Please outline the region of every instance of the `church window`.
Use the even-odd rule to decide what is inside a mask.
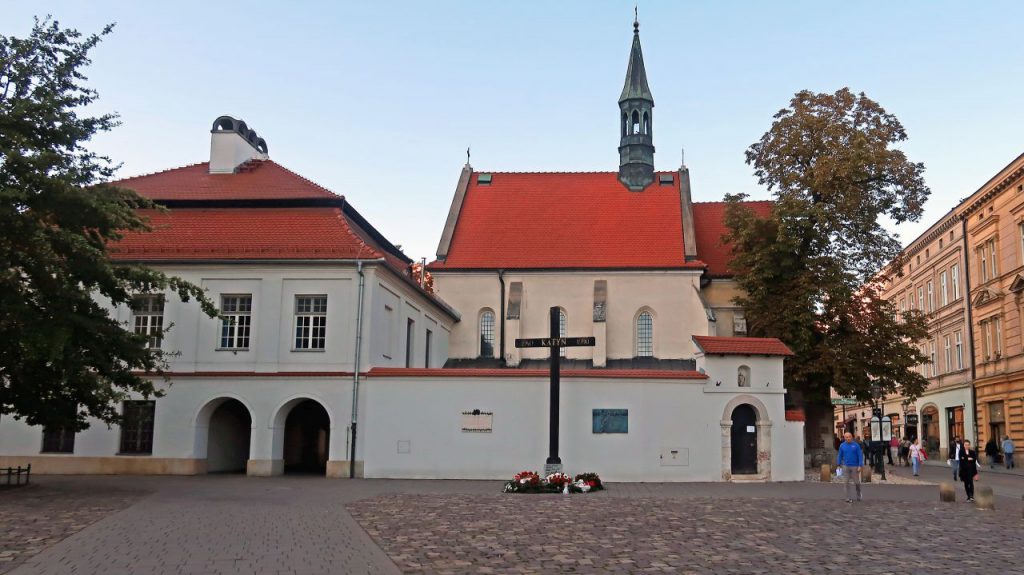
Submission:
[[[559,309],[559,337],[567,337],[568,330],[567,329],[567,315],[564,309]],[[561,346],[560,351],[560,357],[566,357],[566,348]]]
[[[634,110],[632,114],[632,123],[631,134],[640,134],[640,116],[638,111]]]
[[[480,345],[479,356],[485,358],[492,358],[496,355],[494,354],[495,326],[495,316],[493,311],[486,310],[481,313],[479,325],[480,339]]]
[[[650,120],[649,113],[645,112],[643,115],[643,132],[646,136],[650,134]]]
[[[738,387],[750,387],[751,383],[751,371],[749,367],[745,365],[741,365],[738,369],[737,382]]]
[[[636,357],[653,357],[653,319],[651,313],[647,311],[643,311],[637,316],[636,323]]]
[[[628,115],[624,112],[622,115],[621,136],[624,137],[627,135],[628,125]]]

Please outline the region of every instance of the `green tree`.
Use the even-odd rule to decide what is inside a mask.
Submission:
[[[145,347],[148,338],[129,332],[111,316],[110,307],[128,304],[139,293],[175,292],[184,302],[195,298],[207,314],[216,315],[216,309],[198,286],[145,267],[119,264],[110,260],[107,247],[126,231],[136,232],[148,229],[135,210],[156,207],[132,191],[107,185],[117,167],[109,158],[92,153],[84,146],[93,137],[118,125],[115,114],[88,116],[87,107],[99,98],[96,91],[87,87],[82,69],[90,63],[88,54],[113,27],[87,37],[48,18],[37,21],[27,38],[0,37],[0,343],[0,412],[38,425],[84,429],[90,416],[110,423],[119,420],[118,404],[131,394],[160,395],[146,374],[159,374],[167,359],[162,351]]]
[[[844,88],[832,94],[803,91],[795,94],[788,107],[778,112],[770,129],[745,154],[760,183],[772,192],[775,202],[771,216],[762,219],[741,204],[744,195],[729,195],[726,222],[734,254],[732,266],[744,295],[736,300],[746,310],[750,335],[780,337],[797,355],[786,362],[787,383],[797,403],[805,408],[810,436],[817,430],[831,431],[832,412],[829,402],[829,387],[867,401],[876,389],[917,397],[928,383],[913,367],[926,360],[914,343],[928,335],[924,316],[915,312],[899,314],[892,302],[881,298],[881,289],[903,269],[899,239],[882,227],[883,217],[897,223],[918,220],[930,191],[923,181],[924,165],[912,162],[895,146],[908,138],[900,122],[871,99]]]

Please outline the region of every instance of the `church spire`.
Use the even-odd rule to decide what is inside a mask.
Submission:
[[[636,17],[633,24],[634,32],[632,46],[624,86],[618,102],[620,109],[620,161],[619,180],[632,191],[641,191],[654,181],[654,169],[653,160],[654,150],[652,133],[654,100],[649,87],[646,75],[639,36],[639,23]]]

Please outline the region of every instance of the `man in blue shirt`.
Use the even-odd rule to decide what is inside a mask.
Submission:
[[[853,503],[852,490],[855,486],[857,502],[862,500],[861,483],[861,470],[864,464],[864,454],[859,444],[855,443],[851,432],[846,432],[844,436],[845,440],[839,447],[837,458],[837,466],[842,470],[845,480],[846,502]]]

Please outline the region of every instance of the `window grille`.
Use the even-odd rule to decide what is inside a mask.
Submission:
[[[482,313],[480,317],[480,325],[479,329],[480,335],[480,357],[485,358],[494,358],[494,345],[495,317],[493,311],[487,310]]]
[[[636,332],[637,334],[636,357],[653,357],[653,318],[649,312],[645,311],[639,314],[636,321]]]
[[[295,350],[325,350],[327,313],[327,295],[304,295],[295,297]]]
[[[249,349],[252,312],[252,295],[232,295],[230,296],[222,296],[222,303],[221,307],[222,317],[220,348],[225,349]]]
[[[120,454],[152,454],[155,401],[149,401],[126,401],[123,405],[123,416],[121,424]]]
[[[132,309],[134,328],[134,333],[141,335],[148,336],[146,347],[157,349],[161,348],[162,338],[164,303],[163,294],[155,295],[138,296],[132,300]]]

